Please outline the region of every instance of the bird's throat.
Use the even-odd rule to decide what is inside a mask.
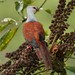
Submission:
[[[37,21],[37,19],[36,19],[33,11],[31,10],[27,10],[27,17],[28,17],[26,22],[30,22]]]

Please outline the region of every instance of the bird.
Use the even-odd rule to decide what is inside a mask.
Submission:
[[[35,16],[35,14],[34,16],[35,12],[39,10],[38,7],[34,6],[28,6],[27,9],[27,19],[25,23],[23,25],[23,34],[26,41],[28,43],[32,46],[33,46],[33,47],[38,58],[38,59],[44,63],[46,69],[52,69],[52,67],[50,55],[48,51],[47,45],[45,41],[45,32],[43,27],[41,23],[39,22],[38,21]]]

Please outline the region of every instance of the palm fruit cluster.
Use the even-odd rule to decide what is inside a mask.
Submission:
[[[69,16],[74,8],[75,4],[75,0],[70,0],[72,1],[68,2],[67,6],[66,4],[66,0],[59,0],[59,2],[56,12],[55,10],[55,15],[53,16],[54,18],[54,20],[52,20],[52,23],[49,27],[51,31],[51,34],[49,40],[50,38],[50,42],[51,44],[53,40],[56,35],[57,35],[57,39],[56,40],[63,34],[65,33],[63,32],[67,29],[68,29],[69,24],[66,22],[68,20]]]
[[[10,59],[6,62],[6,63],[1,65],[0,68],[0,75],[18,75],[16,74],[23,75],[30,75],[36,71],[37,69],[38,68],[34,69],[34,68],[39,66],[39,61],[33,49],[33,47],[28,44],[24,43],[15,51],[10,53],[6,53],[6,57]]]
[[[60,43],[60,47],[59,48],[61,52],[62,50],[65,57],[71,55],[74,51],[75,53],[75,32],[69,32],[71,33],[66,33],[59,38],[61,40]]]
[[[66,75],[66,70],[63,68],[66,66],[64,62],[65,62],[65,59],[67,61],[72,55],[73,53],[74,55],[75,49],[75,32],[69,32],[71,33],[66,33],[59,38],[60,40],[59,44],[58,45],[58,50],[56,54],[54,55],[53,56],[53,64],[52,62],[53,66],[53,69],[57,72],[63,74],[61,75]],[[59,67],[58,68],[58,66],[59,66]]]
[[[52,61],[53,59],[52,64],[54,72],[56,72],[61,75],[67,75],[66,72],[65,67],[64,69],[65,65],[65,60],[69,60],[67,59],[70,58],[75,51],[75,31],[73,32],[68,33],[64,33],[64,30],[65,32],[67,28],[68,30],[69,24],[68,25],[67,21],[75,6],[75,0],[72,0],[66,4],[66,0],[59,0],[59,2],[56,12],[55,10],[55,15],[52,17],[55,18],[51,21],[52,23],[49,27],[49,28],[51,32],[50,36],[49,37],[50,48],[50,52],[52,55],[51,54],[52,58]]]

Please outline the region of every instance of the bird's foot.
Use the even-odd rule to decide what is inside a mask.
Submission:
[[[28,44],[27,49],[32,49],[32,47],[33,46],[29,45]]]

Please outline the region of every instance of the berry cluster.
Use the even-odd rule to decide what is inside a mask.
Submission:
[[[69,16],[74,8],[75,4],[75,0],[72,0],[69,2],[68,3],[66,6],[66,0],[59,0],[59,2],[58,9],[56,11],[54,17],[53,15],[54,19],[53,21],[52,19],[52,23],[50,27],[49,27],[51,31],[50,42],[51,44],[54,38],[56,34],[57,35],[57,39],[56,40],[63,34],[66,29],[68,29],[69,24],[67,23],[66,22],[69,17]]]
[[[74,52],[75,50],[75,32],[69,32],[71,33],[66,33],[60,37],[60,41],[61,39],[60,44],[60,49],[59,47],[60,51],[63,51],[64,55],[68,54],[67,56],[68,56],[70,51],[70,54]]]
[[[2,70],[7,68],[7,67],[11,65],[11,61],[10,60],[8,61],[4,64],[3,63],[0,67],[0,71],[2,71]]]
[[[56,11],[55,10],[55,15],[53,16],[54,18],[54,20],[52,20],[52,23],[50,27],[49,27],[51,31],[50,38],[49,36],[50,42],[49,42],[51,45],[50,50],[52,53],[53,54],[52,57],[53,63],[52,61],[53,70],[56,72],[61,74],[62,75],[66,75],[66,70],[64,68],[65,64],[64,66],[64,60],[67,59],[69,58],[67,57],[71,57],[71,56],[75,51],[75,32],[65,33],[63,32],[67,29],[68,29],[69,24],[66,22],[68,20],[69,16],[74,8],[75,4],[75,0],[72,0],[69,2],[68,3],[66,6],[66,0],[59,0],[59,4]],[[59,38],[59,42],[58,40]]]
[[[34,68],[39,66],[39,61],[33,49],[34,48],[29,45],[30,44],[23,43],[17,50],[11,53],[7,53],[6,56],[7,57],[10,59],[12,60],[10,60],[4,64],[3,63],[0,67],[1,74],[0,75],[16,75],[17,73],[21,75],[31,75],[31,73],[34,73],[37,69],[38,68],[34,69]],[[30,72],[29,73],[29,71],[30,71]]]
[[[51,49],[54,52],[53,54],[52,59],[54,61],[52,62],[52,66],[54,71],[58,73],[61,73],[61,75],[66,75],[66,71],[65,69],[64,66],[66,66],[64,65],[65,59],[67,62],[68,58],[70,58],[75,51],[75,32],[66,33],[62,35],[62,36],[59,38],[60,40],[58,44],[54,44],[54,46],[52,47],[52,49]],[[58,67],[58,66],[60,66]],[[55,52],[54,51],[55,51]]]

